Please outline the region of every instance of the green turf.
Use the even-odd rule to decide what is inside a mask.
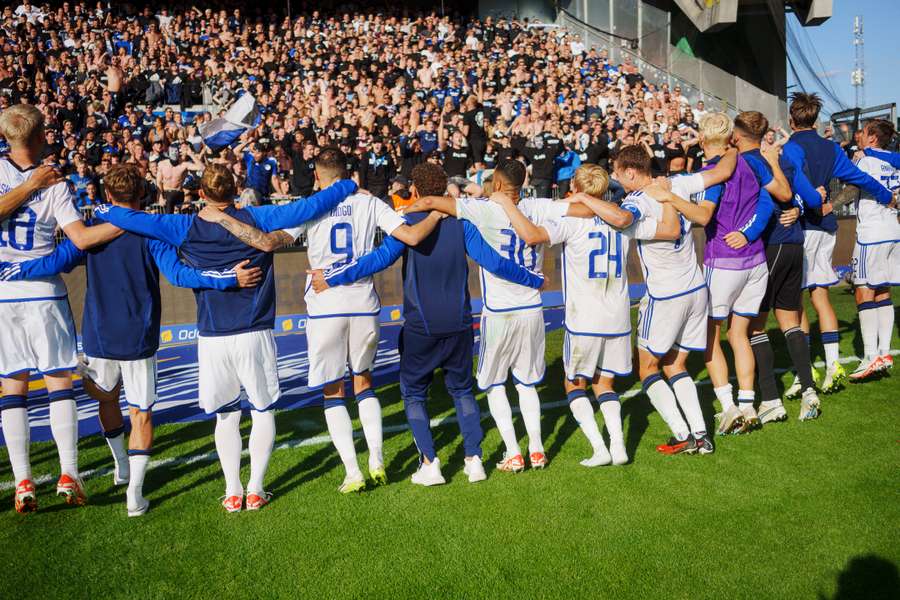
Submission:
[[[275,501],[260,513],[225,514],[217,502],[224,485],[213,453],[212,422],[162,426],[158,431],[155,459],[207,454],[209,458],[150,470],[144,490],[153,504],[146,517],[126,518],[123,489],[113,489],[110,476],[88,480],[91,505],[72,509],[51,496],[50,485],[39,486],[40,512],[25,516],[13,513],[11,492],[1,493],[0,538],[3,563],[0,598],[209,598],[340,597],[437,598],[864,598],[897,597],[900,553],[900,500],[898,488],[899,374],[823,398],[823,417],[812,423],[797,422],[797,402],[787,404],[792,419],[746,436],[719,438],[716,454],[705,457],[658,456],[653,446],[665,438],[664,425],[642,394],[623,402],[623,412],[631,465],[589,470],[577,465],[590,449],[565,406],[544,411],[543,423],[550,468],[514,476],[488,469],[488,481],[471,486],[462,473],[462,444],[455,425],[437,427],[434,433],[449,485],[424,490],[408,483],[417,461],[409,432],[388,433],[385,450],[391,485],[349,498],[335,493],[343,474],[332,446],[321,444],[275,451],[267,479]],[[278,444],[324,434],[320,409],[279,414]],[[857,325],[851,298],[842,290],[833,294],[842,323],[842,354],[859,354]],[[547,336],[548,379],[540,394],[546,402],[561,400],[560,331]],[[81,468],[103,468],[111,463],[102,438],[81,440]],[[380,390],[387,426],[404,423],[396,385]],[[57,468],[52,444],[34,444],[35,474],[50,474]],[[499,459],[500,439],[487,418],[486,464]],[[449,399],[438,390],[431,415],[451,414]],[[707,416],[712,419],[712,391],[706,383],[699,387]],[[4,451],[0,457],[0,481],[12,479]]]

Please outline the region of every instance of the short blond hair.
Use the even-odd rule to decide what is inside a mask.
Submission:
[[[213,163],[207,166],[204,171],[201,178],[201,189],[209,200],[216,202],[231,202],[236,194],[236,187],[234,177],[230,170],[222,164]]]
[[[594,164],[584,164],[577,169],[573,178],[573,183],[576,191],[585,193],[599,199],[605,194],[609,186],[609,176],[606,170],[599,166]]]
[[[11,146],[19,146],[26,145],[43,132],[44,118],[42,114],[36,107],[26,104],[16,104],[0,112],[0,131]]]
[[[702,142],[713,145],[727,145],[731,139],[734,126],[732,119],[725,112],[710,112],[703,116],[699,122],[699,132]]]

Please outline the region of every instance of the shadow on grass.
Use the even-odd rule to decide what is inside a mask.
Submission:
[[[830,599],[821,593],[817,596],[822,600],[892,600],[897,598],[900,593],[900,577],[897,566],[891,561],[875,555],[870,554],[851,558],[847,564],[837,577],[836,593]]]

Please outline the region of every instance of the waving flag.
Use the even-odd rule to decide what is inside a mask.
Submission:
[[[257,124],[259,120],[259,111],[254,97],[248,92],[239,97],[235,103],[221,116],[199,126],[199,132],[205,144],[213,150],[218,150],[234,143],[243,133]]]

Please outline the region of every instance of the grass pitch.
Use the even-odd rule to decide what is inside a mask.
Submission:
[[[509,476],[492,469],[502,450],[482,395],[488,480],[472,486],[462,473],[462,445],[455,422],[433,428],[448,485],[424,490],[407,481],[418,463],[395,384],[379,390],[387,428],[385,450],[390,485],[349,498],[335,492],[344,474],[331,444],[300,442],[326,434],[320,408],[278,414],[279,435],[267,478],[274,502],[259,513],[226,514],[217,501],[225,486],[215,456],[212,421],[158,427],[154,460],[172,460],[149,471],[144,489],[152,508],[143,518],[126,518],[123,488],[113,488],[111,475],[87,479],[90,506],[72,509],[54,497],[49,484],[38,487],[39,513],[24,516],[13,513],[11,490],[0,493],[1,598],[222,598],[226,597],[393,598],[896,598],[900,587],[900,505],[898,487],[900,373],[823,398],[823,416],[813,423],[797,422],[798,403],[786,403],[791,419],[745,436],[718,438],[716,453],[707,457],[661,456],[653,448],[666,437],[665,425],[641,393],[623,401],[626,441],[633,462],[623,467],[583,468],[578,464],[591,450],[562,400],[561,331],[547,335],[548,374],[540,398],[556,406],[543,411],[544,438],[552,464],[544,471]],[[841,321],[843,357],[862,353],[852,298],[842,289],[831,292]],[[81,440],[81,469],[109,467],[112,461],[101,437]],[[58,473],[54,446],[48,443],[33,445],[34,475]],[[433,418],[452,414],[452,405],[438,378],[430,407]],[[711,424],[714,397],[703,372],[699,377],[701,398]],[[788,365],[780,334],[772,332],[779,367]],[[12,480],[4,448],[0,453],[0,481]],[[637,387],[634,379],[620,382],[620,392]],[[702,369],[702,357],[694,356],[693,373]],[[359,439],[360,460],[365,461],[365,443]]]

